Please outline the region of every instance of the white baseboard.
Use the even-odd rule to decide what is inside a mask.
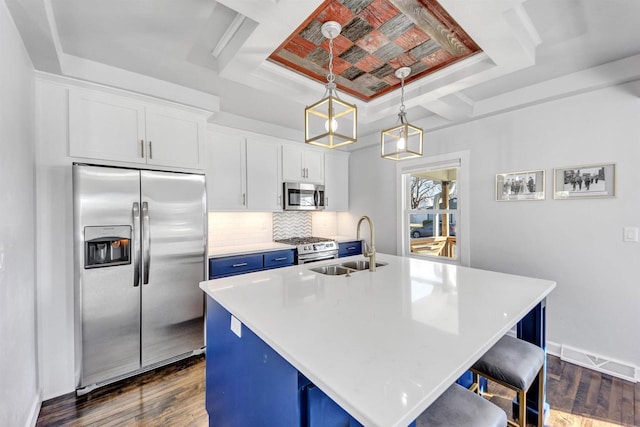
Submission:
[[[39,389],[34,398],[34,401],[29,412],[29,415],[25,424],[25,427],[35,427],[37,422],[42,403],[42,397],[41,399],[42,394]]]
[[[564,361],[625,380],[636,383],[640,380],[640,369],[628,363],[610,358],[610,357],[579,349],[566,345],[554,343],[547,341],[547,352],[560,357]]]
[[[547,353],[552,355],[554,356],[561,357],[562,351],[562,345],[554,342],[547,341],[546,343]]]
[[[562,360],[570,363],[632,382],[640,382],[640,368],[624,362],[583,350],[578,349],[570,346],[557,343],[547,340],[546,345],[547,353],[558,357]],[[516,331],[513,329],[506,334],[516,337]]]

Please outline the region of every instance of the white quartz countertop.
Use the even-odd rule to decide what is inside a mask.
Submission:
[[[552,291],[556,282],[499,273],[416,259],[377,254],[377,261],[387,263],[372,273],[367,270],[352,273],[349,277],[318,274],[309,269],[364,258],[357,256],[295,266],[202,282],[200,287],[360,422],[366,426],[406,426],[415,419],[452,383],[502,336]]]
[[[247,254],[271,251],[287,249],[295,249],[295,246],[291,245],[274,242],[266,242],[262,243],[229,246],[211,247],[208,248],[208,257],[211,258],[236,255]]]

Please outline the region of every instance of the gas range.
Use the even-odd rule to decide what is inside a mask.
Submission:
[[[338,243],[332,239],[317,237],[292,237],[292,238],[276,240],[277,243],[282,243],[296,246],[296,263],[299,264],[335,258],[338,258]]]

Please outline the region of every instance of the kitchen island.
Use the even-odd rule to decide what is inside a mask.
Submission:
[[[314,272],[313,268],[361,259],[357,256],[202,282],[200,286],[207,293],[207,408],[211,425],[275,425],[290,426],[322,424],[332,414],[317,411],[336,405],[364,426],[405,426],[410,424],[504,334],[530,313],[536,313],[534,323],[545,319],[541,304],[555,286],[555,282],[378,253],[377,261],[385,264],[373,272],[366,270],[335,276]]]

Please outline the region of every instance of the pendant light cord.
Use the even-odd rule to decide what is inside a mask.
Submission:
[[[335,76],[333,72],[333,39],[329,39],[329,64],[328,68],[329,72],[327,75],[327,80],[329,84],[333,84],[335,80]]]
[[[333,38],[329,38],[329,61],[328,68],[327,81],[325,95],[334,96],[339,99],[340,99],[337,92],[336,88],[335,79],[335,75],[333,72],[333,61],[334,57],[333,52]]]
[[[406,117],[404,101],[404,77],[402,77],[401,80],[401,100],[400,111],[398,115],[399,118],[401,123],[404,124],[406,123]]]

